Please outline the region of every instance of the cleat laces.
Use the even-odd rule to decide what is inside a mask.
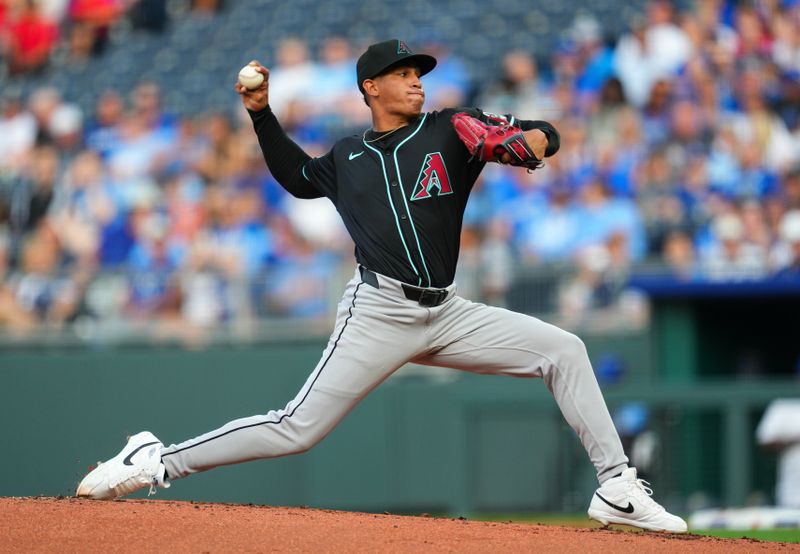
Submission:
[[[633,494],[642,504],[660,510],[665,510],[662,506],[656,502],[651,497],[654,491],[650,487],[651,484],[645,480],[641,479],[637,479],[631,486]]]

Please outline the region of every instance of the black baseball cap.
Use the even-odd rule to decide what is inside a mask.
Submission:
[[[404,41],[393,39],[371,45],[359,58],[357,64],[357,82],[359,90],[364,93],[363,84],[364,80],[373,78],[385,72],[388,68],[401,62],[409,62],[419,67],[421,76],[433,70],[437,63],[434,57],[424,54],[414,54]]]

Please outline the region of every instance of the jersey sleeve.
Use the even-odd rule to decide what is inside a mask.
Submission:
[[[258,112],[249,111],[264,159],[270,171],[281,186],[295,197],[307,199],[319,198],[324,195],[301,175],[302,166],[311,158],[295,143],[286,134],[269,107],[263,110]]]
[[[547,137],[548,141],[548,145],[545,151],[545,157],[549,157],[555,154],[560,149],[560,135],[555,127],[548,122],[540,120],[517,120],[517,122],[513,123],[525,131],[533,129],[540,129]]]
[[[315,188],[331,199],[335,202],[336,198],[336,170],[334,158],[334,151],[332,148],[329,152],[322,156],[310,159],[302,166],[302,176]]]

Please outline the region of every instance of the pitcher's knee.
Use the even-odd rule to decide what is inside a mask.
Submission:
[[[308,451],[316,445],[320,441],[311,441],[304,437],[298,439],[294,442],[293,447],[290,454],[300,454],[304,453]]]
[[[292,454],[300,454],[308,451],[321,442],[328,434],[328,429],[311,429],[305,428],[302,433],[298,433],[292,442]]]
[[[576,335],[565,331],[561,341],[561,350],[560,357],[562,362],[570,366],[587,367],[591,370],[591,365],[589,361],[588,353],[584,342]]]
[[[322,437],[313,436],[302,436],[293,441],[293,445],[292,454],[300,454],[306,452],[310,450],[320,442]]]

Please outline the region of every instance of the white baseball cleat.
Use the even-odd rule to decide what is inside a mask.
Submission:
[[[105,462],[101,462],[82,480],[77,489],[76,496],[97,499],[111,499],[130,494],[144,487],[151,487],[148,496],[156,492],[156,487],[168,488],[170,484],[165,479],[165,466],[161,462],[161,452],[163,445],[152,433],[145,431],[129,437],[127,444],[118,455]]]
[[[683,519],[669,513],[660,505],[651,498],[652,490],[648,487],[649,483],[637,478],[636,468],[628,468],[619,476],[608,480],[597,490],[592,498],[588,512],[589,517],[598,521],[604,525],[615,524],[623,524],[650,530],[683,533],[687,531],[687,524]]]

